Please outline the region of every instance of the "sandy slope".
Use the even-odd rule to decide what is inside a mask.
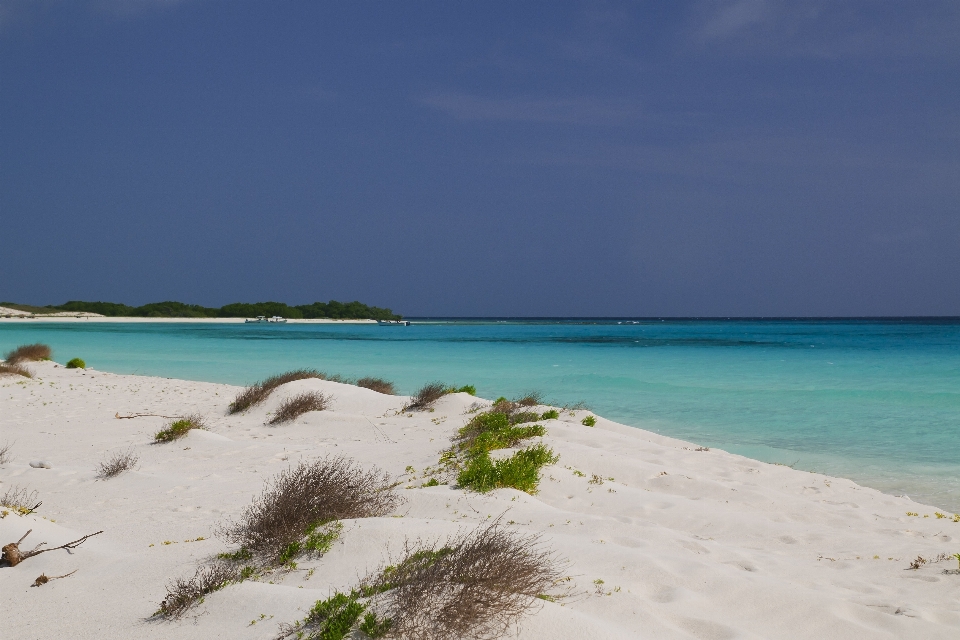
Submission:
[[[0,541],[5,544],[34,528],[28,542],[56,545],[102,528],[106,531],[71,553],[56,550],[0,570],[3,638],[271,638],[280,622],[290,622],[333,588],[346,588],[406,538],[431,537],[457,532],[502,514],[523,531],[540,532],[570,563],[572,594],[561,604],[547,603],[521,623],[521,638],[960,638],[960,575],[943,572],[957,567],[955,559],[905,571],[911,558],[959,551],[960,523],[934,517],[935,509],[858,486],[854,482],[769,465],[719,451],[695,451],[695,446],[600,419],[595,429],[580,425],[583,412],[547,422],[546,442],[560,454],[560,464],[547,468],[537,496],[506,489],[483,496],[445,487],[418,488],[423,479],[407,477],[406,503],[394,517],[347,522],[340,542],[322,559],[304,562],[276,584],[248,582],[211,594],[193,615],[174,623],[150,621],[170,577],[192,574],[197,563],[226,547],[214,537],[216,523],[238,514],[267,478],[293,461],[337,452],[402,476],[408,464],[418,470],[433,464],[475,399],[460,393],[443,399],[432,414],[394,415],[405,400],[350,386],[312,380],[292,383],[278,390],[264,406],[230,418],[224,412],[237,387],[67,369],[38,362],[35,380],[0,377],[0,440],[14,441],[14,460],[0,469],[0,494],[14,484],[36,489],[43,504],[38,515],[0,519]],[[314,387],[335,395],[334,410],[306,415],[286,427],[264,427],[266,416],[286,395]],[[171,445],[149,444],[165,418],[115,419],[115,413],[184,414],[201,411],[211,426]],[[94,469],[105,453],[132,445],[141,453],[140,469],[106,481],[96,481]],[[58,575],[75,569],[76,575],[36,588],[30,586],[39,574]],[[30,468],[29,461],[49,460],[53,469]],[[605,479],[602,485],[588,483],[593,473]]]

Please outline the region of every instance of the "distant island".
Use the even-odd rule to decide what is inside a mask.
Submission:
[[[135,308],[121,303],[101,302],[70,301],[62,305],[41,307],[5,302],[0,303],[0,307],[5,307],[38,315],[67,312],[90,313],[111,317],[188,318],[250,318],[258,316],[279,316],[290,319],[398,320],[403,317],[393,313],[391,309],[372,307],[357,301],[346,303],[333,300],[327,302],[315,302],[311,304],[291,306],[281,302],[233,303],[219,308],[213,308],[173,301],[150,303]]]

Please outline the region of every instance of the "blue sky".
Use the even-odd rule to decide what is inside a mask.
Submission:
[[[0,0],[0,299],[47,305],[77,298],[137,303],[170,299],[216,306],[235,301],[358,299],[413,315],[960,315],[960,2],[828,1],[378,3],[106,0],[76,2]]]

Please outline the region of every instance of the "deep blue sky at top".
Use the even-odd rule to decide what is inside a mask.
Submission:
[[[18,1],[0,0],[0,299],[38,304],[95,298],[136,304],[168,298],[214,306],[236,301],[358,299],[413,315],[960,315],[960,3],[952,1],[475,2]]]

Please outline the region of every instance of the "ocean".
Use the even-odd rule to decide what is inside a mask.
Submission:
[[[701,320],[697,319],[414,319],[411,327],[364,325],[265,325],[176,323],[0,322],[0,352],[22,343],[49,343],[58,362],[81,356],[91,368],[112,372],[242,384],[293,368],[310,367],[351,377],[378,376],[394,381],[401,392],[410,393],[427,381],[475,385],[480,396],[490,398],[540,391],[552,404],[584,403],[597,414],[626,424],[761,460],[852,479],[858,483],[960,513],[960,319]]]

